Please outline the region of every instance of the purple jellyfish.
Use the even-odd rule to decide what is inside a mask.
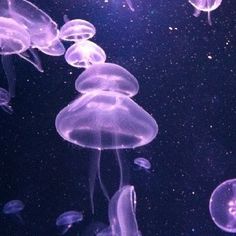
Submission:
[[[19,222],[23,224],[24,222],[20,214],[20,213],[25,207],[24,203],[22,201],[18,200],[12,200],[8,202],[3,206],[3,210],[2,210],[4,214],[16,217],[19,221]]]
[[[14,113],[13,112],[12,107],[8,104],[10,103],[10,99],[11,99],[8,91],[3,88],[0,88],[0,107],[6,112],[10,114]]]
[[[83,220],[83,214],[81,212],[73,211],[67,211],[60,215],[56,220],[56,224],[59,228],[61,232],[61,234],[65,234],[73,225],[74,224],[78,223]]]
[[[76,145],[97,150],[97,156],[94,160],[95,164],[92,166],[96,167],[96,171],[91,172],[90,181],[90,195],[92,207],[94,213],[93,194],[96,175],[98,175],[99,182],[105,196],[109,199],[106,189],[102,183],[100,173],[100,162],[101,150],[107,149],[116,150],[116,154],[120,168],[120,189],[123,185],[123,170],[119,153],[119,149],[135,148],[149,143],[155,138],[158,132],[158,127],[156,121],[146,111],[133,101],[130,97],[137,93],[138,89],[138,81],[128,71],[121,67],[110,63],[103,63],[105,64],[94,65],[83,72],[78,78],[76,82],[76,88],[79,92],[83,93],[82,96],[76,99],[57,114],[55,123],[57,131],[62,138]],[[110,88],[108,85],[110,80]]]
[[[59,30],[57,29],[57,25],[48,15],[31,3],[25,0],[1,0],[0,5],[0,54],[2,57],[2,62],[4,70],[8,80],[10,97],[15,97],[15,75],[11,57],[14,53],[32,64],[41,72],[43,71],[39,58],[35,49],[37,49],[51,56],[59,56],[64,54],[65,50],[59,39]]]
[[[224,231],[231,233],[236,233],[236,179],[230,179],[220,184],[213,192],[210,199],[209,205],[209,209],[212,219],[217,226]]]
[[[137,157],[134,161],[134,165],[135,163],[138,167],[147,171],[150,170],[151,166],[151,163],[149,162],[150,161],[144,158],[140,157],[138,159]]]
[[[85,20],[77,19],[73,20],[71,20],[66,22],[62,27],[60,30],[60,38],[65,41],[70,41],[75,42],[83,40],[87,40],[91,38],[95,35],[96,31],[94,25],[89,22]]]
[[[138,230],[138,226],[136,218],[136,194],[133,186],[128,185],[124,185],[121,189],[117,191],[111,199],[109,203],[109,218],[110,226],[96,235],[101,236],[114,236],[112,235],[121,236],[141,236],[141,232]]]
[[[194,16],[197,17],[200,15],[201,11],[209,13],[208,14],[208,22],[211,26],[212,25],[210,12],[216,9],[221,5],[222,1],[223,0],[189,0],[190,4],[195,8]]]
[[[79,41],[71,46],[72,47],[69,47],[65,54],[65,59],[69,65],[79,68],[87,68],[91,66],[91,65],[104,63],[106,59],[106,55],[103,49],[96,44],[88,40],[83,40],[85,41]]]

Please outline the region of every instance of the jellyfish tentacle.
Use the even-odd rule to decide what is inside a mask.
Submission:
[[[209,10],[208,13],[208,23],[211,27],[212,23],[211,18],[211,14]]]
[[[124,180],[123,171],[123,167],[121,157],[118,149],[116,149],[116,154],[119,166],[120,175],[120,179],[119,188],[120,190],[124,185]]]
[[[7,78],[8,82],[8,88],[10,96],[11,97],[15,97],[15,90],[16,78],[14,65],[12,61],[13,60],[13,56],[11,55],[5,55],[1,57],[3,69]]]
[[[90,198],[92,214],[94,214],[94,194],[95,182],[97,174],[98,169],[97,168],[97,164],[100,158],[101,152],[100,154],[100,149],[98,152],[98,155],[92,156],[90,159],[89,176],[89,186]]]
[[[13,115],[13,110],[11,106],[9,105],[3,105],[5,106],[1,106],[2,110],[7,113],[11,115],[12,113]]]
[[[108,192],[105,186],[102,181],[101,172],[100,164],[101,162],[101,153],[100,151],[99,159],[97,165],[97,175],[99,180],[100,186],[104,195],[107,199],[109,202],[110,198]]]
[[[126,0],[127,4],[131,11],[135,11],[135,9],[134,9],[132,0]]]
[[[37,53],[36,50],[34,50],[30,48],[30,49],[22,53],[18,54],[21,58],[27,61],[33,65],[39,72],[44,72],[44,70],[43,70],[41,62]]]
[[[198,17],[200,15],[201,11],[197,9],[195,9],[193,15],[193,16]]]

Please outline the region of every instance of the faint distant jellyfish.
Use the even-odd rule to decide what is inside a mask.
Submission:
[[[0,88],[0,107],[6,112],[10,114],[14,113],[13,112],[12,107],[8,104],[10,103],[10,99],[11,99],[8,91],[3,88]]]
[[[22,216],[21,218],[20,213],[24,208],[25,206],[23,202],[19,200],[12,200],[8,202],[3,206],[3,213],[7,215],[9,215],[16,216],[18,220],[22,223],[23,223]]]
[[[236,233],[236,179],[230,179],[220,184],[213,192],[210,199],[209,205],[209,209],[212,219],[217,226],[224,231],[231,233]]]
[[[10,97],[15,97],[15,76],[14,67],[12,61],[12,55],[16,54],[17,55],[34,65],[40,72],[43,72],[42,66],[36,51],[33,49],[36,48],[49,55],[54,56],[64,55],[65,50],[59,39],[59,32],[56,24],[48,15],[31,3],[25,0],[1,0],[0,5],[0,55],[2,55],[2,62],[4,70],[8,80]]]
[[[91,38],[95,35],[96,31],[94,25],[87,21],[79,19],[74,19],[76,20],[71,20],[66,22],[62,27],[60,30],[60,38],[65,41],[70,41],[75,42],[83,40],[87,40]]]
[[[103,49],[96,44],[88,40],[84,40],[86,41],[81,41],[74,44],[70,47],[68,49],[65,54],[65,59],[69,65],[79,68],[87,68],[95,64],[99,64],[104,63],[106,59],[106,55]]]
[[[200,15],[201,11],[209,13],[208,14],[208,22],[211,26],[212,25],[211,18],[211,11],[213,11],[219,7],[221,5],[222,1],[223,0],[189,0],[190,4],[195,8],[194,16],[197,17]]]
[[[156,121],[144,110],[130,98],[138,92],[139,87],[136,78],[126,70],[120,66],[109,63],[105,63],[91,66],[80,75],[76,81],[76,89],[83,95],[76,99],[66,107],[57,115],[55,124],[58,133],[66,140],[76,145],[97,150],[97,155],[94,159],[94,163],[92,166],[97,169],[90,172],[90,195],[92,207],[92,211],[94,211],[93,197],[94,187],[96,175],[98,175],[99,182],[105,196],[109,199],[108,193],[101,180],[100,171],[100,162],[101,150],[107,149],[116,150],[116,154],[120,168],[120,187],[123,187],[123,169],[119,149],[135,148],[149,143],[154,139],[158,132],[158,127]]]
[[[61,234],[65,234],[74,224],[78,223],[83,220],[83,214],[81,212],[73,211],[67,211],[69,212],[65,212],[58,217],[56,221],[56,224],[60,230]]]
[[[151,163],[145,158],[139,157],[141,158],[136,158],[134,161],[134,165],[135,163],[138,167],[148,171],[148,169],[149,171],[151,167]]]

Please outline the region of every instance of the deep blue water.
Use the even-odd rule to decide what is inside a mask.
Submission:
[[[130,184],[135,186],[137,197],[137,219],[140,230],[144,236],[225,236],[230,235],[217,228],[211,219],[208,208],[211,192],[222,182],[228,179],[236,178],[236,94],[236,9],[234,0],[224,0],[221,6],[212,13],[213,26],[208,26],[206,13],[197,18],[192,16],[193,7],[186,0],[148,0],[144,1],[134,0],[136,11],[132,12],[122,6],[121,0],[116,0],[105,3],[101,0],[35,1],[31,1],[49,14],[62,27],[63,17],[66,13],[71,19],[80,18],[92,22],[98,31],[94,39],[106,52],[108,57],[107,61],[119,64],[129,70],[139,81],[140,91],[133,99],[156,119],[160,130],[155,140],[146,146],[132,150],[121,151],[122,156],[126,163],[126,172]],[[83,71],[71,67],[65,62],[64,57],[51,57],[40,54],[45,71],[42,75],[30,65],[15,56],[15,62],[17,77],[17,93],[12,102],[14,112],[11,116],[0,110],[0,208],[6,202],[13,199],[21,199],[26,206],[22,214],[25,224],[22,225],[0,213],[0,236],[49,236],[57,235],[55,221],[58,215],[65,211],[75,209],[83,212],[85,220],[70,230],[67,235],[80,235],[87,225],[93,221],[108,223],[107,212],[107,203],[98,186],[95,193],[95,216],[91,214],[88,185],[88,170],[90,157],[94,154],[90,150],[77,147],[62,140],[56,131],[54,123],[57,113],[78,95],[74,87],[75,78]],[[117,162],[113,151],[104,151],[102,155],[102,175],[110,193],[117,190],[119,175]],[[137,171],[133,163],[133,159],[140,156],[148,158],[152,164],[152,172]],[[7,87],[5,76],[0,66],[0,87]]]

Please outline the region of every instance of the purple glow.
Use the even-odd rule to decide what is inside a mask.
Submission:
[[[209,204],[209,208],[212,219],[217,226],[224,231],[232,233],[236,233],[236,179],[232,179],[224,182],[219,185],[213,192],[211,196]]]
[[[127,4],[131,11],[135,11],[133,4],[133,0],[126,0]]]
[[[118,65],[110,63],[105,63],[103,64],[95,65],[89,68],[82,73],[77,79],[75,83],[75,87],[78,92],[83,93],[92,93],[96,91],[111,91],[123,94],[127,96],[131,97],[137,94],[139,89],[138,81],[136,79],[132,74],[122,67]]]
[[[3,88],[0,88],[0,107],[6,112],[10,114],[14,113],[13,112],[12,108],[9,104],[10,100],[10,96],[8,91]]]
[[[3,213],[6,214],[16,214],[23,210],[25,206],[23,202],[19,200],[12,200],[8,202],[4,205],[3,209]]]
[[[201,11],[209,13],[208,14],[208,22],[211,26],[212,24],[211,19],[210,12],[215,10],[216,9],[221,5],[222,1],[223,0],[189,0],[190,4],[195,8],[194,16],[197,17],[200,15]]]
[[[87,21],[79,19],[74,19],[76,20],[72,20],[65,23],[60,30],[60,38],[65,41],[70,41],[74,42],[83,40],[87,40],[91,38],[95,35],[96,31],[94,25]]]
[[[79,68],[87,68],[91,66],[92,65],[97,64],[104,63],[106,59],[106,55],[102,48],[100,47],[96,44],[88,40],[84,40],[86,41],[80,41],[74,44],[66,50],[65,59],[69,65]]]
[[[151,168],[151,164],[147,159],[140,157],[141,158],[137,158],[134,160],[134,164],[135,164],[141,168],[146,169],[144,170],[149,170]]]
[[[141,234],[139,230],[138,231],[138,227],[136,219],[136,194],[133,186],[127,185],[118,190],[112,198],[109,204],[109,217],[110,225],[112,233],[111,235],[127,236],[128,235],[136,236],[140,236]]]

